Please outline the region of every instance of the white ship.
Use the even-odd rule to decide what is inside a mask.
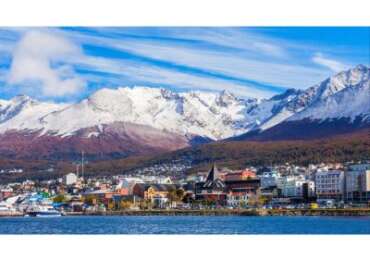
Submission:
[[[61,212],[58,211],[51,206],[45,206],[39,205],[34,207],[33,207],[26,211],[26,216],[39,217],[58,217],[62,216]]]
[[[26,216],[37,217],[60,217],[62,216],[61,212],[56,210],[52,205],[51,201],[47,200],[43,200],[37,203],[32,203],[26,210]]]

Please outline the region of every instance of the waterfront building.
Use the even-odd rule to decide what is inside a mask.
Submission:
[[[156,200],[158,201],[160,197],[163,198],[168,198],[170,190],[171,191],[173,191],[179,189],[177,188],[180,188],[173,184],[148,184],[138,183],[134,186],[133,190],[133,194],[153,203],[155,203],[155,199]],[[162,199],[161,204],[163,201]]]
[[[63,183],[68,186],[71,185],[73,185],[77,183],[78,178],[76,174],[74,173],[69,173],[63,177]]]
[[[164,196],[160,194],[158,194],[154,195],[151,199],[151,203],[152,202],[154,208],[159,208],[161,209],[166,208],[167,204],[168,204],[169,200],[167,196]]]
[[[230,191],[227,195],[227,206],[235,208],[244,208],[248,206],[249,202],[249,194],[244,192]]]
[[[254,178],[229,180],[225,181],[226,188],[227,192],[242,192],[250,194],[256,194],[259,192],[260,188],[260,179],[256,177]]]
[[[280,175],[278,172],[274,171],[270,171],[268,172],[263,172],[263,173],[259,175],[259,177],[261,181],[261,188],[264,189],[268,189],[272,187],[276,187],[277,185],[278,179],[282,177]]]
[[[253,206],[257,205],[260,194],[260,179],[256,175],[255,171],[249,170],[245,170],[238,173],[233,173],[230,179],[227,174],[226,176],[225,183],[226,187],[227,197],[227,205],[235,207],[246,207]]]
[[[130,194],[129,189],[128,189],[124,187],[116,187],[115,190],[114,190],[116,194],[123,195],[128,195]]]
[[[297,175],[299,176],[286,176],[280,179],[280,180],[278,184],[281,190],[281,196],[286,197],[298,199],[308,199],[314,197],[315,193],[315,185],[314,181],[308,180],[302,175]]]
[[[225,182],[228,181],[236,181],[245,180],[249,179],[256,178],[256,172],[252,171],[248,169],[246,169],[242,171],[238,171],[227,173],[224,178]]]
[[[344,185],[344,171],[336,169],[335,170],[331,169],[324,168],[322,169],[318,169],[315,174],[315,182],[317,199],[332,199],[339,200],[343,199]]]
[[[205,182],[202,182],[196,183],[196,187],[195,198],[196,200],[207,201],[212,203],[216,203],[221,205],[225,205],[226,203],[226,194],[225,190],[226,186],[224,181],[219,177],[219,172],[215,164],[214,164],[210,170],[207,177]]]
[[[349,166],[345,173],[345,200],[353,202],[363,202],[367,203],[370,199],[370,164],[355,164]]]
[[[123,195],[133,194],[133,189],[136,183],[144,183],[142,179],[140,178],[132,177],[129,177],[125,178],[121,178],[115,188],[117,191]],[[123,194],[126,193],[128,194]]]
[[[72,212],[82,212],[83,210],[83,205],[84,203],[81,196],[72,196],[69,201],[68,204]]]

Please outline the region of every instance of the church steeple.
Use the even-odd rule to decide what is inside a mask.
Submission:
[[[220,190],[224,189],[225,185],[222,180],[218,178],[219,173],[217,168],[215,164],[214,163],[211,169],[208,174],[207,178],[203,186],[203,188],[207,189],[211,189]]]
[[[207,177],[206,182],[211,181],[215,181],[213,180],[217,179],[219,173],[217,167],[215,163],[212,166],[211,170],[209,172]]]

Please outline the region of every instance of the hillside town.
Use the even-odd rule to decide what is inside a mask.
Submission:
[[[249,209],[261,208],[270,209],[338,208],[367,208],[370,204],[370,163],[352,163],[344,164],[336,163],[330,164],[310,165],[306,167],[287,164],[271,167],[249,168],[238,170],[232,170],[225,168],[219,168],[214,163],[208,172],[202,172],[177,179],[166,176],[141,174],[128,176],[118,176],[98,178],[85,178],[75,173],[70,173],[59,179],[43,181],[35,181],[27,180],[20,183],[10,183],[0,186],[0,215],[9,216],[55,214],[62,215],[107,213],[118,211],[156,210]]]

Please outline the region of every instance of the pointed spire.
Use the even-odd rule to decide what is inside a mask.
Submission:
[[[213,181],[218,177],[218,173],[219,173],[215,163],[214,163],[211,169],[208,174],[206,181]]]
[[[217,168],[215,164],[214,163],[211,169],[203,186],[203,188],[207,189],[223,190],[225,186],[225,185],[222,180],[219,179],[219,173]]]

